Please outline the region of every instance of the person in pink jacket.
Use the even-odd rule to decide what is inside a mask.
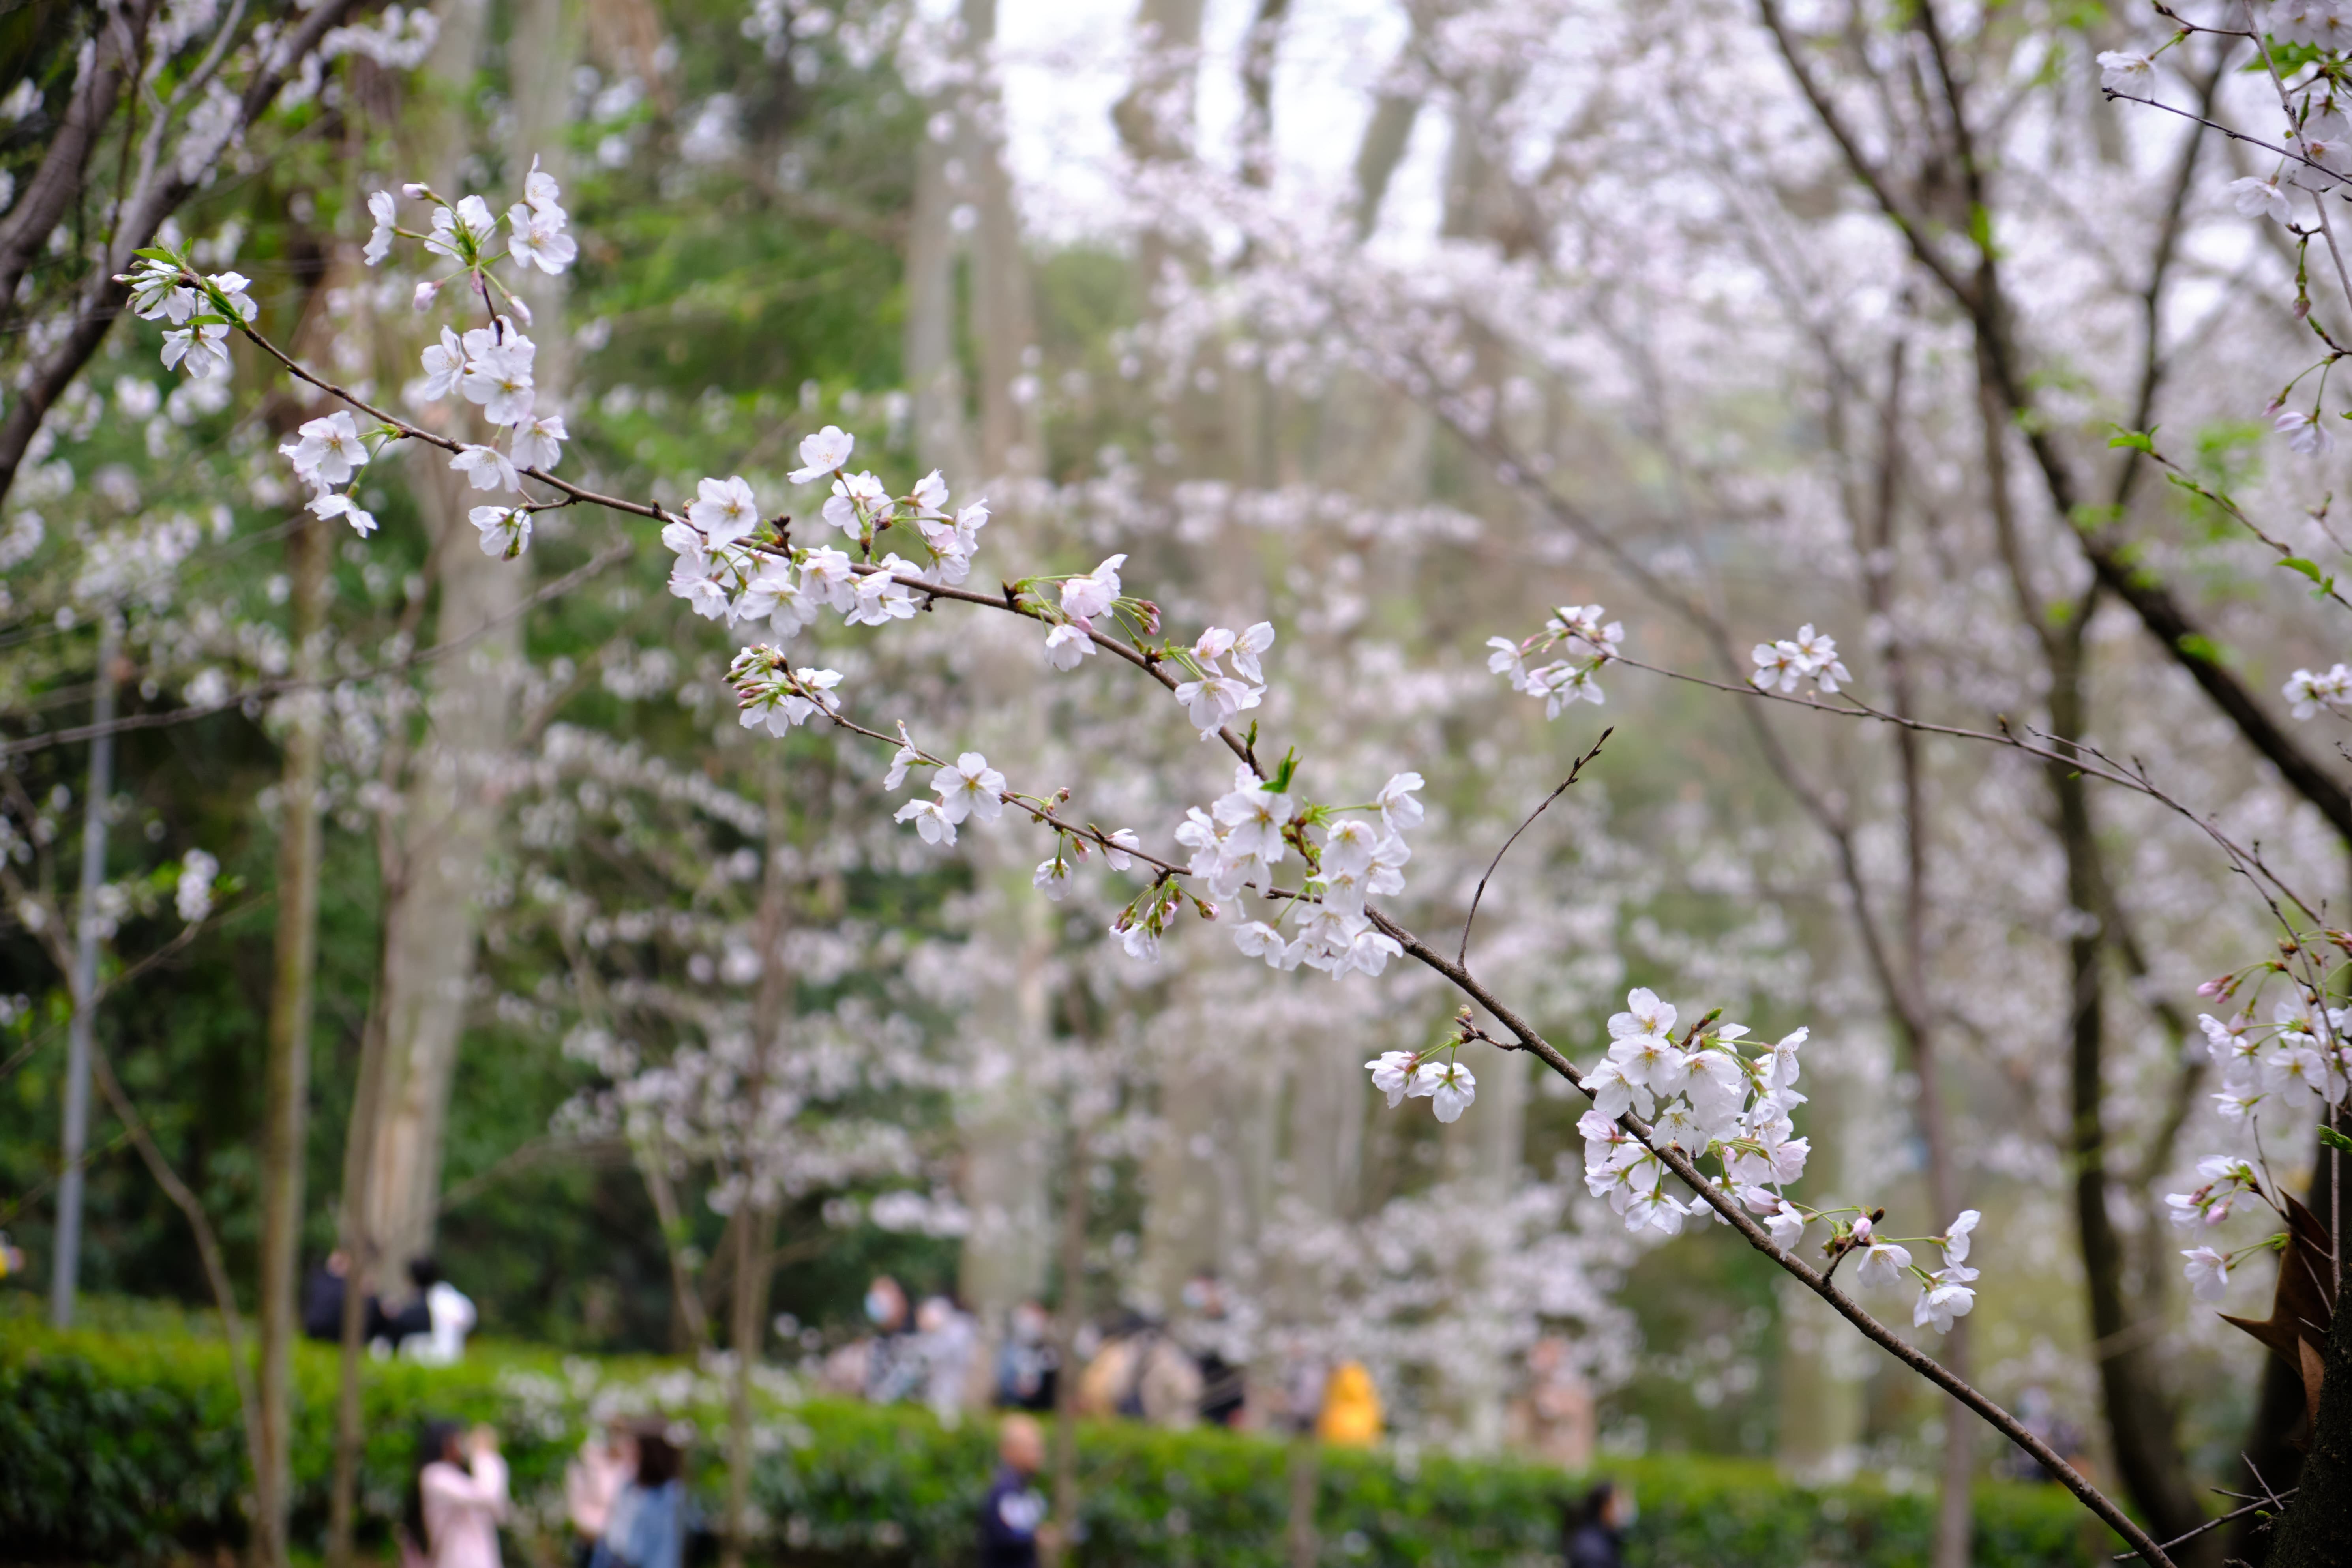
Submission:
[[[507,1467],[498,1451],[495,1431],[484,1425],[464,1433],[456,1423],[436,1422],[426,1427],[415,1501],[415,1522],[421,1529],[422,1555],[409,1556],[404,1568],[502,1568],[497,1528],[508,1513],[509,1500]]]

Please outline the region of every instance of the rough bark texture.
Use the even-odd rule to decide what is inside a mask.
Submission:
[[[2263,1357],[2258,1402],[2242,1453],[2242,1468],[2232,1489],[2257,1496],[2266,1488],[2283,1494],[2299,1484],[2305,1456],[2307,1402],[2301,1369],[2273,1352]],[[2277,1521],[2248,1513],[2226,1529],[2225,1559],[2263,1564],[2277,1536]],[[2329,1235],[2338,1235],[2335,1220],[2335,1189],[2328,1146],[2315,1135],[2311,1180],[2305,1205]],[[2336,1117],[2336,1130],[2352,1135],[2352,1110]]]
[[[300,1328],[297,1293],[301,1237],[321,826],[317,797],[322,767],[323,696],[306,685],[285,708],[289,720],[282,762],[275,965],[265,1078],[264,1201],[258,1332],[260,1422],[255,1518],[257,1562],[268,1568],[288,1562],[287,1529],[291,1490],[291,1346]],[[290,584],[295,679],[315,683],[324,668],[329,550],[325,522],[299,513],[287,537],[285,553]]]
[[[2320,1402],[2309,1450],[2301,1468],[2296,1492],[2276,1528],[2277,1539],[2267,1560],[2267,1568],[2342,1568],[2352,1562],[2352,1312],[2338,1309],[2334,1317],[2325,1358]]]

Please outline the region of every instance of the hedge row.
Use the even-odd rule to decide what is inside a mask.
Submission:
[[[56,1334],[13,1312],[0,1323],[0,1561],[45,1563],[137,1562],[212,1552],[243,1542],[244,1457],[235,1396],[219,1342],[181,1331]],[[383,1542],[400,1507],[419,1423],[429,1417],[490,1420],[501,1427],[518,1501],[510,1561],[552,1561],[561,1540],[561,1472],[595,1411],[616,1405],[697,1425],[697,1482],[714,1501],[720,1486],[717,1378],[671,1362],[571,1358],[484,1344],[455,1369],[371,1364],[366,1380],[362,1504],[373,1539]],[[968,1562],[973,1513],[990,1470],[989,1436],[977,1423],[949,1431],[921,1410],[794,1398],[780,1380],[764,1396],[753,1495],[771,1529],[772,1562],[933,1565]],[[1083,1563],[1126,1568],[1283,1565],[1288,1488],[1286,1448],[1267,1438],[1213,1432],[1177,1435],[1112,1424],[1082,1435]],[[1663,1456],[1612,1465],[1640,1501],[1628,1558],[1643,1565],[1895,1565],[1925,1563],[1931,1521],[1928,1500],[1862,1484],[1803,1488],[1760,1464]],[[1559,1470],[1522,1461],[1327,1451],[1321,1458],[1318,1522],[1327,1563],[1490,1568],[1557,1562],[1559,1507],[1580,1486]],[[2103,1533],[2056,1488],[1988,1486],[1978,1502],[1979,1564],[2094,1564],[2111,1550]],[[315,1547],[324,1534],[336,1364],[331,1350],[305,1345],[297,1358],[296,1538]]]

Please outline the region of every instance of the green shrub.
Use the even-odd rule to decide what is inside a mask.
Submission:
[[[0,1559],[36,1563],[119,1563],[212,1552],[244,1542],[245,1458],[235,1396],[219,1340],[168,1325],[55,1334],[18,1313],[0,1321]],[[723,1485],[717,1451],[723,1425],[716,1378],[672,1362],[562,1358],[523,1348],[479,1342],[458,1368],[370,1363],[365,1376],[362,1506],[369,1541],[383,1543],[402,1507],[419,1423],[430,1417],[491,1421],[500,1427],[517,1498],[514,1561],[549,1561],[561,1542],[561,1476],[600,1398],[697,1425],[696,1480],[712,1511]],[[968,1561],[974,1512],[992,1465],[985,1423],[948,1430],[922,1410],[789,1397],[780,1385],[762,1397],[752,1498],[771,1527],[776,1561],[944,1565]],[[1217,1432],[1175,1435],[1123,1424],[1087,1426],[1081,1438],[1084,1563],[1106,1568],[1276,1568],[1286,1562],[1287,1452],[1270,1438]],[[1654,1456],[1610,1465],[1640,1501],[1628,1559],[1651,1568],[1924,1563],[1932,1523],[1929,1500],[1867,1485],[1798,1487],[1760,1463]],[[1326,1563],[1492,1568],[1557,1562],[1560,1503],[1581,1490],[1576,1479],[1525,1460],[1328,1451],[1320,1455],[1318,1522]],[[2111,1550],[2105,1534],[2058,1489],[2000,1485],[1979,1496],[1977,1563],[1989,1565],[2095,1564]],[[336,1361],[331,1348],[303,1344],[296,1354],[296,1540],[315,1549],[325,1534]]]

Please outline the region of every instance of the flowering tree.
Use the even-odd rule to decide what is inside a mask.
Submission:
[[[429,209],[429,225],[404,229],[397,200],[379,194],[374,255],[404,237],[418,241],[444,269],[417,287],[420,307],[462,290],[484,322],[426,350],[425,372],[481,412],[440,431],[400,418],[320,376],[253,330],[241,282],[163,251],[146,256],[131,284],[142,314],[172,320],[163,352],[198,375],[220,369],[231,331],[348,407],[308,423],[284,451],[316,492],[311,510],[373,530],[342,487],[391,440],[439,449],[486,499],[472,516],[485,554],[512,558],[528,548],[534,519],[552,508],[593,504],[656,522],[677,560],[672,591],[703,617],[764,623],[784,640],[829,611],[854,626],[884,626],[945,605],[1018,616],[1042,628],[1041,656],[1065,668],[1105,654],[1168,690],[1199,737],[1220,743],[1235,763],[1232,789],[1187,812],[1166,852],[1076,807],[1071,792],[1010,781],[981,753],[926,744],[904,720],[891,732],[850,716],[837,671],[795,662],[776,645],[754,643],[730,668],[746,725],[781,735],[816,719],[889,749],[888,787],[919,785],[897,816],[927,842],[944,846],[982,826],[1023,819],[1045,836],[1035,882],[1055,891],[1093,857],[1144,880],[1109,927],[1129,956],[1146,960],[1187,919],[1229,921],[1241,954],[1273,966],[1374,977],[1408,956],[1444,978],[1474,1005],[1436,1046],[1386,1054],[1369,1066],[1393,1105],[1422,1097],[1448,1122],[1475,1103],[1476,1074],[1464,1054],[1479,1044],[1528,1052],[1596,1100],[1585,1121],[1588,1179],[1634,1227],[1673,1231],[1702,1209],[1730,1226],[1871,1338],[2026,1447],[2152,1563],[2165,1551],[2016,1419],[1881,1323],[1832,1280],[1849,1257],[1861,1279],[1916,1280],[1915,1322],[1946,1328],[1972,1304],[1969,1212],[1929,1237],[1888,1236],[1884,1211],[1867,1203],[1809,1207],[1787,1194],[1811,1152],[1792,1128],[1803,1031],[1758,1050],[1717,1010],[1685,1026],[1675,1008],[1638,989],[1611,1025],[1612,1047],[1584,1073],[1467,968],[1467,931],[1453,957],[1384,915],[1373,900],[1402,891],[1424,782],[1415,773],[1310,794],[1315,761],[1273,745],[1245,716],[1263,704],[1273,627],[1209,628],[1186,643],[1165,634],[1159,606],[1128,590],[1117,555],[1084,574],[1018,577],[991,594],[966,585],[988,510],[978,502],[955,510],[937,474],[899,494],[850,464],[855,444],[835,428],[807,438],[796,482],[831,479],[823,521],[848,547],[794,542],[790,519],[767,518],[741,479],[707,479],[684,510],[601,494],[558,476],[564,436],[533,409],[532,344],[509,280],[524,265],[560,271],[565,219],[553,182],[534,174],[500,225],[480,197],[447,202],[422,185],[404,194]],[[1598,696],[1600,672],[1619,657],[1623,634],[1593,608],[1564,610],[1533,637],[1496,648],[1496,668],[1553,707]],[[1758,649],[1759,691],[1808,682],[1829,697],[1849,678],[1828,640],[1809,633]],[[1795,1249],[1813,1225],[1825,1230],[1828,1268],[1816,1270]],[[2137,775],[2109,764],[2102,774],[2129,784]],[[1848,697],[1848,710],[1884,717]]]

